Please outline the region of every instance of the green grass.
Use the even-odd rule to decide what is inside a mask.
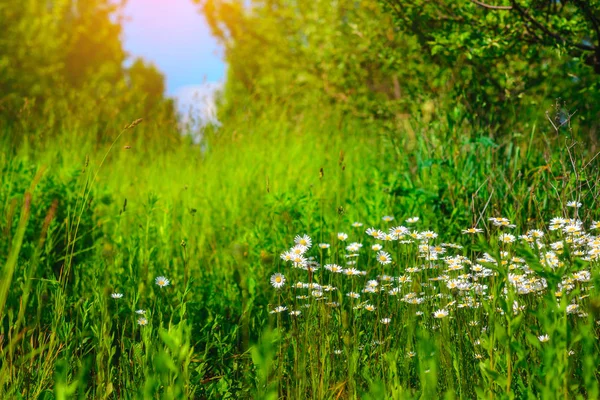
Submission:
[[[392,214],[399,225],[411,216],[419,216],[418,231],[432,230],[440,234],[436,244],[453,242],[465,247],[459,252],[474,261],[485,252],[500,261],[498,231],[487,218],[503,216],[516,223],[515,235],[546,226],[550,217],[573,216],[565,202],[576,199],[584,203],[578,213],[587,228],[597,218],[598,170],[593,151],[567,137],[535,128],[498,141],[468,127],[444,122],[406,126],[391,133],[328,109],[293,117],[277,108],[262,116],[241,115],[216,131],[208,130],[201,145],[175,139],[177,134],[150,118],[98,145],[80,132],[66,130],[53,140],[27,141],[15,148],[5,144],[0,160],[0,195],[1,337],[0,389],[2,398],[393,398],[598,398],[598,345],[600,297],[590,282],[556,298],[554,285],[574,272],[587,268],[597,289],[597,261],[587,263],[568,250],[559,256],[565,265],[554,271],[540,263],[537,251],[518,243],[505,250],[523,259],[535,274],[546,279],[550,288],[537,294],[519,295],[507,283],[507,268],[485,265],[497,273],[487,283],[492,299],[480,297],[481,307],[463,310],[447,304],[464,301],[464,295],[440,285],[419,286],[443,272],[442,261],[429,262],[439,267],[417,271],[396,298],[381,293],[369,299],[377,311],[353,310],[356,304],[345,293],[362,290],[367,278],[345,279],[321,269],[311,275],[280,260],[298,234],[308,234],[315,243],[331,243],[329,253],[310,252],[321,264],[345,262],[343,247],[336,238],[339,231],[364,244],[356,267],[373,279],[384,273],[397,277],[407,274],[405,269],[424,265],[416,245],[383,244],[395,262],[382,268],[373,258],[366,227],[392,227],[380,218]],[[333,309],[310,295],[301,317],[293,318],[287,313],[269,313],[279,304],[291,310],[302,305],[295,296],[311,293],[291,289],[297,281],[334,285],[339,289],[324,295],[341,306]],[[419,308],[397,299],[421,288],[429,295],[441,294]],[[286,286],[277,292],[268,282],[275,271],[286,275]],[[579,318],[564,311],[573,299],[588,316]],[[473,225],[485,230],[478,239],[460,233]],[[155,283],[156,276],[166,276],[172,283],[161,289]],[[450,316],[435,320],[432,311],[449,308]],[[137,309],[146,310],[147,325],[138,325]],[[516,315],[511,312],[514,300],[527,307]],[[547,333],[551,340],[542,344],[536,337]],[[355,220],[365,223],[361,230],[350,227]],[[378,321],[391,316],[389,325]]]

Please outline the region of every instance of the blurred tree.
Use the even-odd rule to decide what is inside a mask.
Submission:
[[[147,63],[142,58],[137,58],[128,69],[127,73],[131,87],[135,90],[141,92],[146,96],[145,101],[145,110],[151,110],[164,100],[165,86],[165,79],[163,74],[153,64]]]
[[[222,113],[242,109],[255,110],[275,104],[291,104],[300,109],[313,106],[320,101],[335,102],[351,112],[368,118],[381,120],[393,128],[407,115],[421,114],[427,121],[443,109],[445,117],[457,123],[464,121],[494,130],[517,124],[528,114],[542,115],[560,97],[573,108],[588,127],[595,128],[599,109],[598,96],[598,34],[598,0],[557,1],[551,0],[508,0],[497,7],[469,0],[352,0],[299,2],[294,0],[195,0],[200,3],[214,34],[224,45],[229,77],[223,98]]]
[[[425,86],[433,93],[442,89],[443,82],[430,79],[433,72],[422,60],[417,41],[397,34],[391,16],[382,12],[377,0],[343,0],[333,3],[326,0],[303,2],[288,0],[252,1],[248,4],[241,0],[205,0],[200,2],[214,34],[224,46],[229,76],[226,86],[222,112],[248,108],[257,109],[282,102],[298,109],[313,108],[318,101],[335,102],[355,114],[370,118],[392,118],[419,103]]]
[[[60,131],[57,126],[76,131],[85,126],[96,130],[97,140],[103,140],[109,126],[122,124],[142,116],[159,115],[171,122],[175,119],[174,102],[164,98],[164,77],[155,67],[136,60],[129,69],[124,66],[126,55],[121,41],[123,19],[121,13],[125,0],[0,0],[0,25],[4,31],[0,39],[0,126],[10,126],[15,141],[20,140],[19,132],[35,133],[37,139],[44,133],[50,136]]]
[[[102,0],[76,0],[71,2],[70,12],[65,18],[65,28],[69,32],[68,47],[65,61],[67,78],[72,85],[79,85],[87,79],[90,75],[101,74],[103,78],[114,82],[122,77],[123,71],[123,63],[126,57],[121,40],[122,29],[121,24],[120,8],[124,3]]]

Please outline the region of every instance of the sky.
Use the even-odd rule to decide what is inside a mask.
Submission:
[[[222,51],[210,33],[209,28],[197,5],[190,0],[128,0],[124,13],[127,18],[124,27],[123,37],[125,50],[130,54],[130,60],[139,56],[155,64],[166,75],[167,95],[177,98],[180,111],[187,111],[191,108],[201,113],[211,112],[212,94],[222,84],[225,74],[225,65],[222,59]]]

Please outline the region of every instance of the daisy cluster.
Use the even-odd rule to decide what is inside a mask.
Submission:
[[[600,228],[600,222],[593,221],[586,229],[584,223],[576,218],[553,218],[544,229],[527,230],[519,235],[515,224],[505,217],[490,218],[485,239],[491,249],[487,252],[476,252],[455,243],[438,243],[438,233],[428,230],[420,231],[411,227],[419,219],[414,217],[406,220],[407,226],[399,225],[384,229],[369,228],[362,231],[363,223],[355,222],[353,234],[338,232],[333,243],[319,243],[316,247],[308,235],[296,236],[293,247],[281,254],[281,260],[292,269],[285,273],[279,272],[271,276],[271,285],[278,290],[280,302],[287,302],[271,308],[271,313],[287,313],[294,318],[322,303],[327,308],[335,309],[344,308],[352,312],[376,313],[378,323],[388,325],[400,313],[409,311],[418,317],[429,315],[433,321],[452,317],[462,309],[470,309],[484,317],[487,313],[481,305],[492,300],[494,295],[490,288],[500,280],[506,280],[499,296],[514,299],[512,311],[517,314],[542,303],[534,301],[549,290],[559,299],[577,289],[576,296],[571,296],[565,312],[576,317],[587,317],[585,301],[592,286],[592,268],[597,268],[600,252],[600,237],[592,233]],[[561,280],[557,287],[550,289],[544,276],[546,272],[560,274]],[[463,235],[484,235],[484,229],[473,227],[462,230]],[[519,247],[534,255],[535,265],[519,256]],[[287,288],[285,275],[300,279]],[[387,215],[382,219],[390,224],[394,218]],[[539,341],[549,341],[548,335],[540,335]]]

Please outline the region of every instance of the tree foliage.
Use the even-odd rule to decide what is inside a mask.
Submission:
[[[518,121],[532,111],[540,115],[560,97],[574,110],[589,127],[594,127],[599,108],[593,99],[598,97],[598,5],[596,0],[561,1],[523,0],[507,0],[494,6],[471,0],[353,0],[300,2],[293,0],[203,0],[202,6],[213,32],[223,45],[230,77],[224,98],[225,110],[239,110],[241,99],[250,99],[254,108],[282,102],[304,107],[324,100],[341,104],[350,111],[369,118],[397,121],[406,115],[418,113],[428,118],[435,112],[457,113],[459,121],[466,119],[481,126],[501,128]]]
[[[127,56],[122,44],[122,2],[106,0],[1,0],[0,5],[0,25],[3,31],[0,41],[0,125],[21,126],[21,133],[31,132],[33,125],[38,135],[42,133],[51,134],[61,129],[77,129],[83,126],[96,127],[100,140],[109,125],[127,121],[153,113],[159,113],[170,119],[174,118],[173,104],[164,98],[164,78],[156,68],[141,61],[135,61],[129,69],[123,66]]]
[[[344,0],[333,2],[322,0],[303,2],[286,0],[254,1],[247,7],[244,1],[208,0],[201,3],[214,34],[224,46],[229,73],[225,98],[228,109],[237,110],[245,99],[250,99],[253,108],[283,102],[300,109],[313,106],[320,101],[336,102],[352,113],[375,118],[383,117],[401,111],[397,104],[408,106],[422,95],[422,86],[426,86],[431,93],[441,89],[441,82],[428,79],[430,68],[424,64],[416,41],[405,35],[401,35],[394,29],[392,16],[383,12],[376,0]]]
[[[512,0],[484,2],[478,0],[438,1],[416,0],[383,0],[384,8],[393,15],[395,26],[406,34],[416,37],[428,61],[450,71],[452,81],[474,112],[479,111],[474,106],[479,105],[483,111],[502,110],[507,102],[521,106],[529,104],[550,103],[556,98],[562,97],[585,118],[597,118],[598,108],[588,96],[597,96],[600,67],[600,15],[599,2],[595,0],[562,1],[558,0]]]

